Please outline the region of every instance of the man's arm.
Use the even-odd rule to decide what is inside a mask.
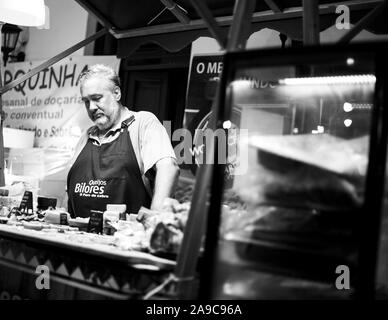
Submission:
[[[154,189],[154,193],[151,205],[151,210],[159,210],[162,208],[164,199],[171,196],[174,190],[177,180],[179,176],[179,168],[174,158],[163,158],[155,164],[156,173]]]

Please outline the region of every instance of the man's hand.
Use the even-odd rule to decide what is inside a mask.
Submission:
[[[151,205],[151,210],[161,210],[163,206],[164,199],[171,196],[174,190],[177,180],[179,176],[179,168],[174,158],[163,158],[155,164],[156,173],[155,182],[154,193]]]

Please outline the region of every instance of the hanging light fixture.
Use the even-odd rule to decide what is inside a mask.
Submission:
[[[44,0],[0,0],[0,22],[13,24],[23,26],[42,26],[45,22],[45,7]]]
[[[4,66],[6,66],[6,64],[10,55],[10,53],[14,51],[16,47],[19,35],[22,29],[15,25],[11,24],[4,24],[1,30],[3,43],[2,44],[1,50],[3,54],[3,58]]]

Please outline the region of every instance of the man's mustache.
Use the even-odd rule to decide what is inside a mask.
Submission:
[[[98,117],[103,116],[106,115],[102,112],[97,112],[93,114],[92,113],[92,117],[94,120],[100,118]]]

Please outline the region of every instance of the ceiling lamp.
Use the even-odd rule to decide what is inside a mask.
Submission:
[[[9,24],[4,24],[1,30],[3,41],[1,48],[3,55],[4,66],[6,66],[7,61],[10,54],[10,53],[14,51],[16,47],[19,35],[19,34],[22,29],[21,29],[15,25]]]
[[[23,26],[42,26],[45,22],[45,7],[44,0],[0,0],[0,22],[13,24]]]

